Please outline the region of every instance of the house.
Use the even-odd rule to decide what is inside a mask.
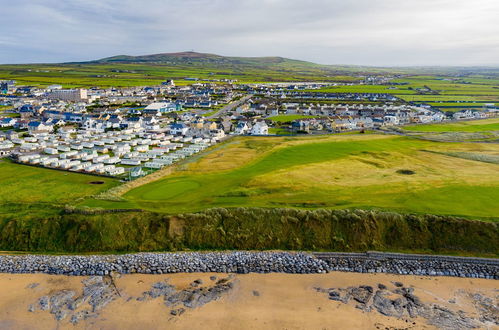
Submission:
[[[384,119],[384,125],[389,126],[397,125],[399,124],[399,120],[397,116],[389,115],[385,115],[383,119]]]
[[[296,131],[300,131],[309,132],[310,128],[310,124],[308,121],[300,120],[296,120],[292,122],[292,129]]]
[[[218,128],[218,124],[215,122],[208,122],[204,123],[202,127],[207,130],[216,130]]]
[[[189,128],[186,124],[182,123],[174,123],[169,126],[169,128],[170,134],[175,135],[185,135],[189,130]]]
[[[263,121],[258,121],[260,122],[255,123],[251,129],[251,134],[254,135],[268,135],[268,130],[269,128],[267,124]]]
[[[54,126],[63,126],[67,123],[64,120],[60,119],[50,119],[45,121],[45,124],[50,124]]]
[[[474,118],[478,119],[481,118],[485,118],[486,116],[483,112],[468,110],[463,110],[453,114],[453,119],[457,120],[466,119],[470,119]]]
[[[143,127],[147,130],[159,130],[160,128],[159,121],[154,117],[145,117],[142,123]]]
[[[445,118],[445,114],[439,111],[434,112],[431,116],[433,121],[439,122],[444,120]]]
[[[30,133],[39,132],[52,132],[54,128],[52,124],[46,124],[39,121],[33,121],[28,124],[28,130]]]
[[[1,118],[0,121],[0,127],[12,127],[17,123],[17,119],[13,118]]]
[[[128,118],[124,124],[126,125],[126,128],[131,129],[138,129],[142,127],[143,125],[143,121],[142,117],[130,117],[132,118]]]
[[[232,131],[233,125],[232,121],[226,118],[226,119],[223,120],[221,124],[225,133],[228,133]]]
[[[250,128],[247,122],[243,121],[239,121],[235,129],[234,133],[238,135],[248,134],[248,133],[250,130]]]
[[[192,113],[188,112],[187,113],[183,113],[180,115],[180,119],[183,121],[188,121],[186,122],[194,120],[196,117],[196,115]]]
[[[20,115],[21,114],[26,113],[33,114],[35,112],[34,109],[33,105],[28,104],[23,104],[19,110]]]
[[[88,118],[83,122],[82,127],[83,128],[87,130],[102,131],[100,132],[104,131],[104,130],[106,126],[104,121],[100,120],[96,120],[92,118]]]

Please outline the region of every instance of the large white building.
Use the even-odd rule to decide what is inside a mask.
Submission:
[[[169,102],[154,102],[156,103],[149,104],[144,110],[145,113],[158,113],[156,112],[165,113],[180,110],[181,110],[181,107],[175,103]]]
[[[52,99],[56,99],[66,101],[73,101],[75,102],[85,100],[88,98],[87,91],[86,89],[60,89],[58,90],[52,90],[47,94],[48,98]]]

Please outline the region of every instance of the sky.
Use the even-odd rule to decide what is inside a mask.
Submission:
[[[499,0],[493,0],[93,0],[0,0],[0,63],[51,63],[92,60],[121,54],[136,55],[186,51],[195,51],[230,56],[279,56],[325,64],[341,64],[383,66],[407,66],[442,65],[446,66],[499,65]]]

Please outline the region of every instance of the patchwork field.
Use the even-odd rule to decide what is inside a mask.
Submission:
[[[494,78],[478,77],[467,77],[462,81],[451,81],[451,78],[443,76],[422,76],[414,75],[399,79],[393,81],[404,85],[393,86],[381,85],[367,85],[339,86],[310,91],[315,92],[350,93],[384,93],[391,94],[407,102],[424,103],[437,107],[444,111],[457,111],[468,108],[482,108],[484,103],[495,103],[499,102],[499,80]],[[427,92],[418,92],[423,89]]]
[[[414,125],[408,126],[404,126],[403,129],[408,131],[429,132],[482,132],[499,131],[499,118],[494,118],[490,119],[470,121],[465,121],[443,124]]]
[[[171,174],[160,180],[131,189],[122,196],[124,201],[87,200],[81,205],[110,208],[140,208],[167,213],[190,212],[212,207],[237,207],[241,206],[264,207],[331,208],[374,208],[408,212],[456,215],[477,218],[497,219],[499,212],[499,187],[498,165],[486,162],[461,158],[444,154],[448,152],[499,155],[499,144],[458,143],[441,143],[396,136],[368,134],[350,134],[333,136],[294,138],[285,137],[263,138],[247,137],[234,139],[216,148],[197,160],[178,166]]]
[[[175,79],[176,85],[185,85],[195,83],[197,81],[185,81],[185,77],[193,77],[201,79],[235,79],[244,83],[278,81],[354,81],[359,78],[348,76],[345,72],[336,74],[336,70],[329,69],[325,72],[322,66],[316,65],[300,64],[296,66],[292,60],[278,65],[258,64],[241,64],[232,66],[202,63],[147,63],[143,64],[127,63],[93,63],[71,64],[38,64],[16,65],[0,65],[0,79],[12,79],[17,81],[19,85],[47,86],[53,84],[62,84],[65,88],[76,87],[89,87],[93,86],[108,87],[120,87],[158,85],[166,79]]]

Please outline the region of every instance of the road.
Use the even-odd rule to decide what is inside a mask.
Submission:
[[[247,101],[254,95],[250,94],[249,94],[245,96],[238,100],[228,104],[215,113],[209,116],[205,117],[207,119],[211,119],[220,117],[225,113],[233,110],[243,104]]]

